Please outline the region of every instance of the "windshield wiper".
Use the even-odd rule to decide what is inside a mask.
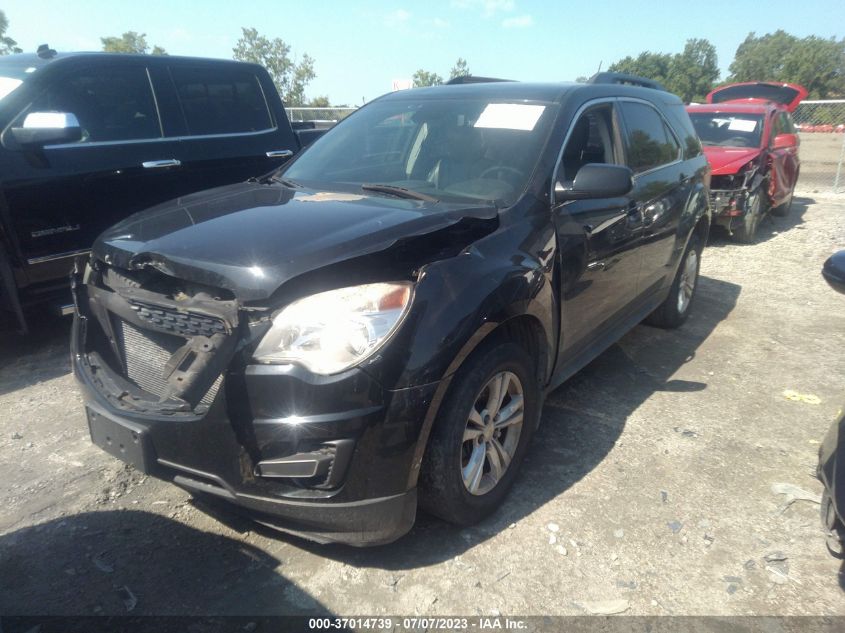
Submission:
[[[284,178],[277,174],[273,174],[270,178],[270,181],[280,183],[285,186],[289,188],[301,188],[302,186],[297,182],[293,180]]]
[[[365,183],[361,185],[361,189],[367,191],[371,191],[384,193],[396,196],[402,198],[419,200],[429,202],[440,202],[437,198],[409,189],[389,184],[369,183]]]

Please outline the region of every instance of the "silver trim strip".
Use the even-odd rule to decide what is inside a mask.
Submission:
[[[147,143],[179,142],[193,140],[237,138],[238,137],[249,137],[272,133],[278,131],[278,127],[274,127],[263,130],[250,132],[203,135],[183,135],[179,136],[138,139],[111,141],[105,141],[85,143],[69,143],[45,146],[45,149],[58,149],[81,148]]]
[[[62,259],[90,253],[90,249],[82,249],[80,250],[67,252],[51,255],[28,259],[26,264],[34,265],[50,261]]]
[[[293,156],[293,152],[290,150],[275,150],[271,151],[267,151],[265,155],[269,158],[288,158]]]

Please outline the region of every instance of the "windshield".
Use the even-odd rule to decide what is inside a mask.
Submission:
[[[9,56],[4,59],[0,57],[0,101],[1,101],[24,82],[37,68],[26,61],[13,58],[21,56]]]
[[[515,202],[525,188],[537,162],[556,112],[556,106],[548,103],[494,103],[484,100],[456,99],[392,99],[370,104],[339,124],[316,142],[285,170],[283,176],[286,180],[317,187],[337,184],[391,195],[391,187],[397,187],[445,201],[478,200],[506,206]],[[375,184],[389,186],[373,188]]]
[[[0,76],[0,102],[4,98],[22,83],[21,79]]]
[[[763,124],[763,115],[753,114],[738,114],[720,112],[716,113],[698,113],[690,112],[689,114],[698,135],[703,145],[708,146],[751,147],[755,148],[760,146]]]

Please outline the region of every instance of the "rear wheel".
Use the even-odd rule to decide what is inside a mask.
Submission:
[[[683,324],[688,317],[695,295],[698,283],[701,253],[703,246],[701,238],[694,232],[690,239],[668,295],[661,305],[644,320],[647,324],[663,328],[676,328]]]
[[[733,236],[735,240],[747,244],[754,243],[761,218],[763,214],[762,194],[759,189],[750,194],[747,201],[747,209],[742,219],[742,223],[737,229],[733,231]]]
[[[539,413],[540,395],[532,359],[522,347],[511,342],[489,345],[470,358],[456,376],[449,395],[443,404],[430,437],[420,476],[420,504],[428,512],[454,524],[471,525],[492,513],[501,503],[512,484],[535,427]]]

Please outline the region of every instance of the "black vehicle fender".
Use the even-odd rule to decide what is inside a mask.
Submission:
[[[677,246],[674,256],[674,266],[675,270],[680,265],[683,255],[694,233],[698,233],[702,244],[706,244],[712,219],[712,212],[710,208],[709,193],[702,181],[698,180],[690,192],[679,224]],[[668,277],[667,289],[674,279],[674,274]]]
[[[514,318],[528,318],[540,328],[543,347],[550,348],[556,344],[556,300],[551,280],[555,251],[554,230],[550,223],[541,231],[526,221],[516,225],[504,226],[469,246],[456,256],[436,261],[419,268],[411,309],[393,339],[382,352],[361,367],[387,389],[400,389],[438,382],[454,374],[477,346],[501,325]],[[537,373],[548,374],[548,362]]]
[[[456,374],[468,359],[485,344],[494,344],[498,336],[505,336],[527,345],[532,356],[538,359],[538,380],[543,387],[548,382],[557,342],[558,304],[552,281],[556,247],[554,229],[547,217],[545,227],[526,221],[503,227],[470,246],[457,256],[434,262],[421,268],[411,309],[397,335],[379,356],[361,368],[389,389],[401,389],[438,382],[437,387],[420,426],[409,487],[414,486],[431,429]]]

